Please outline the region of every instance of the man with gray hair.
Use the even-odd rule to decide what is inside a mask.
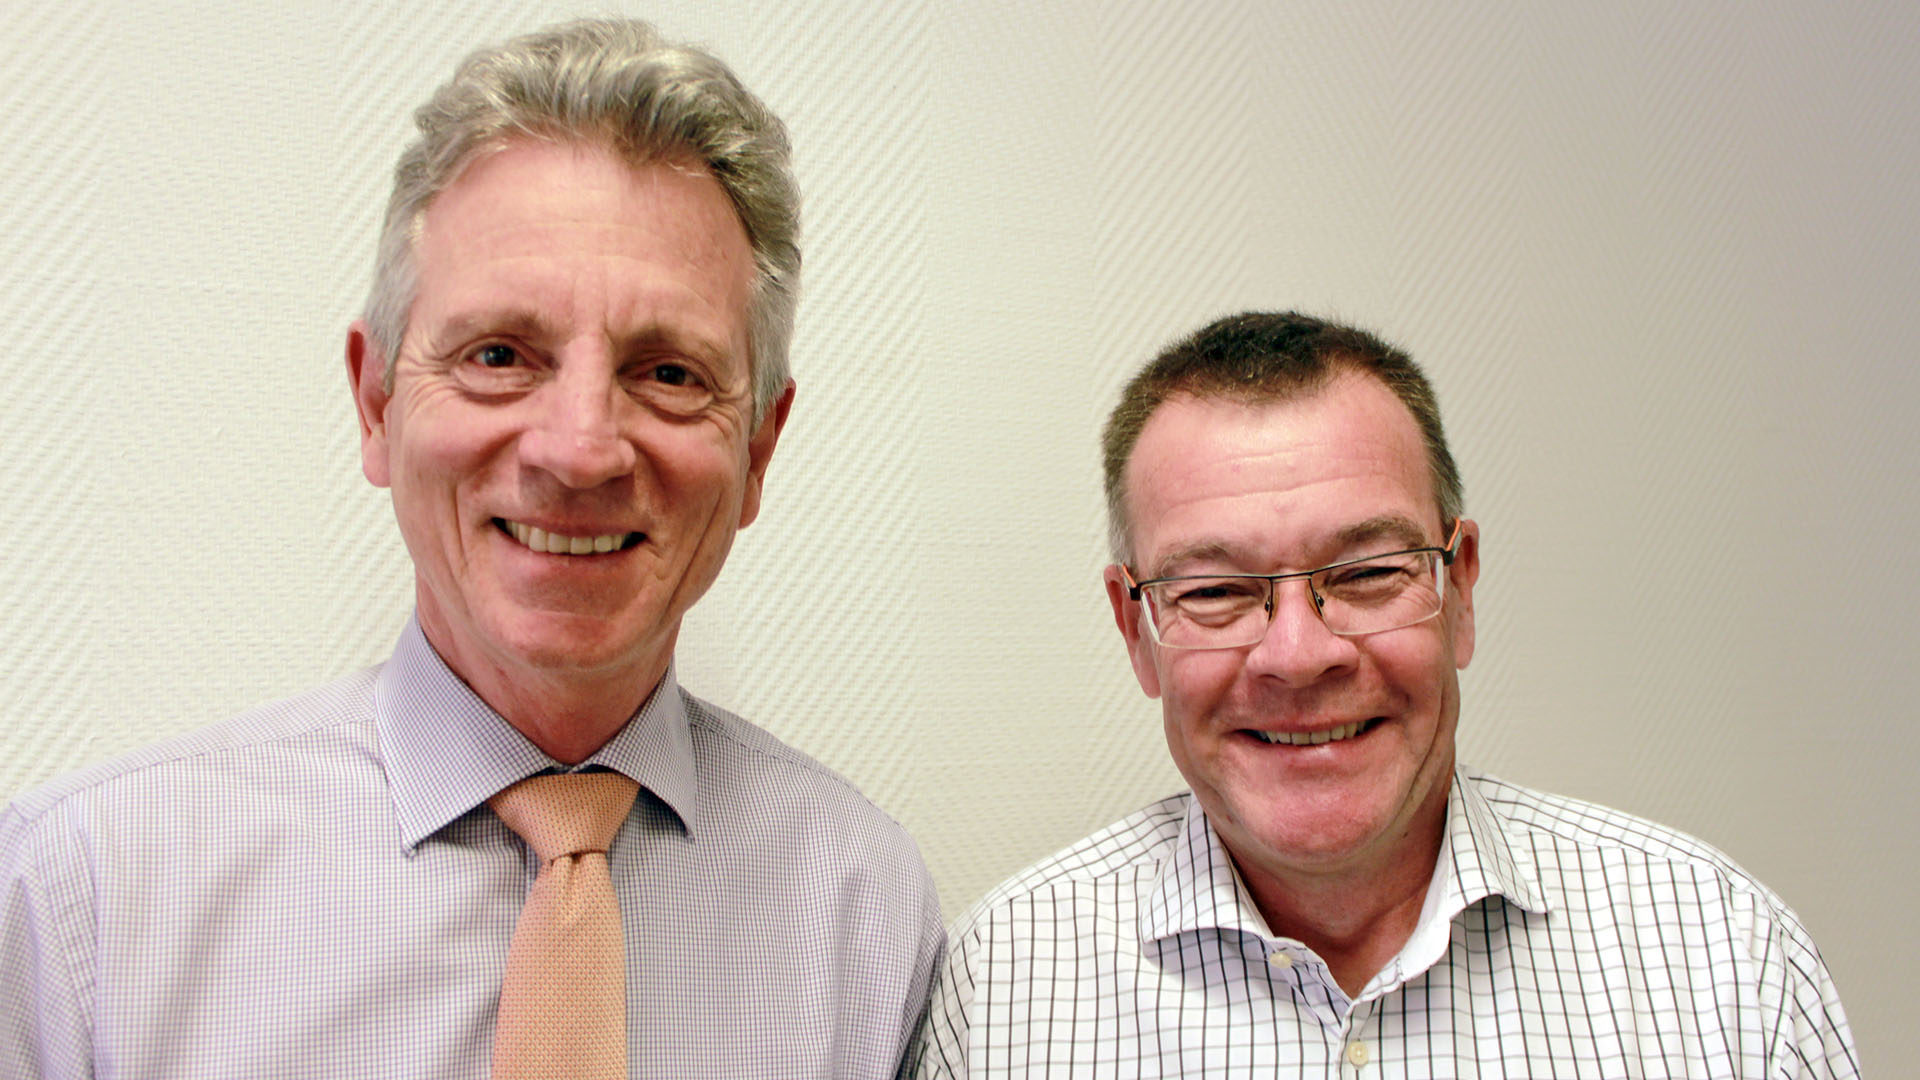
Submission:
[[[1162,704],[1166,744],[1191,790],[1157,802],[1007,881],[954,924],[951,952],[935,990],[916,1074],[925,1078],[1059,1076],[1118,1077],[1854,1077],[1859,1071],[1839,997],[1805,928],[1780,899],[1706,844],[1622,813],[1508,784],[1455,764],[1458,674],[1474,653],[1480,527],[1464,515],[1460,481],[1427,378],[1405,354],[1362,331],[1294,313],[1249,313],[1222,319],[1170,347],[1128,382],[1104,432],[1104,465],[1114,560],[1105,589],[1139,686]]]
[[[366,315],[349,330],[345,354],[368,480],[388,489],[416,572],[416,609],[388,662],[329,686],[21,795],[0,817],[0,1076],[886,1077],[903,1066],[942,944],[937,901],[919,852],[900,827],[829,770],[677,685],[671,658],[682,618],[716,578],[735,533],[757,516],[767,468],[794,398],[786,362],[799,272],[798,203],[783,125],[716,59],[628,20],[569,23],[473,55],[416,115],[420,135],[399,160]]]

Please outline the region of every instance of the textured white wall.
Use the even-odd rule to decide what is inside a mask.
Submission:
[[[1870,1066],[1920,1051],[1901,1006],[1916,884],[1915,574],[1920,248],[1920,15],[1911,3],[1275,4],[776,2],[674,0],[639,12],[726,55],[792,124],[808,199],[808,278],[796,356],[801,395],[771,477],[768,506],[684,636],[683,678],[846,771],[919,836],[951,913],[1018,866],[1175,787],[1152,704],[1139,696],[1107,621],[1094,434],[1120,380],[1162,342],[1230,308],[1293,306],[1359,321],[1408,346],[1435,376],[1485,540],[1480,653],[1465,682],[1464,756],[1509,778],[1634,810],[1708,837],[1785,894],[1823,942]],[[576,11],[496,0],[442,6],[9,0],[0,29],[0,294],[11,359],[0,387],[0,480],[14,519],[0,586],[0,794],[378,660],[409,609],[409,571],[383,495],[362,482],[338,346],[363,292],[386,174],[416,104],[468,48]]]

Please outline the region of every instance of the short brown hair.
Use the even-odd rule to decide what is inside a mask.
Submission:
[[[1126,562],[1131,556],[1125,485],[1125,469],[1140,435],[1153,413],[1170,397],[1225,398],[1254,404],[1298,398],[1323,388],[1339,372],[1350,371],[1379,379],[1408,409],[1421,432],[1430,467],[1435,501],[1444,523],[1460,517],[1464,506],[1459,472],[1446,443],[1436,398],[1425,374],[1404,352],[1360,329],[1289,311],[1242,313],[1221,318],[1163,350],[1127,383],[1102,432],[1102,448],[1110,543],[1115,561]]]

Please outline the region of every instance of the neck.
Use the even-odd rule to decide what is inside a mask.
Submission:
[[[574,681],[528,679],[524,676],[484,686],[470,681],[476,692],[510,724],[539,749],[561,764],[574,765],[586,760],[619,733],[658,683],[665,668],[650,681],[628,678],[608,686],[583,687]]]
[[[487,656],[457,653],[444,644],[429,621],[422,618],[422,628],[428,641],[448,667],[497,713],[541,751],[561,764],[574,765],[586,760],[618,734],[664,677],[670,654],[662,654],[643,668],[630,666],[603,671],[553,670],[532,667],[500,665]]]
[[[1325,873],[1267,874],[1234,860],[1271,932],[1300,940],[1326,962],[1337,984],[1352,999],[1404,947],[1417,925],[1438,859],[1446,805],[1441,799],[1438,816],[1418,822],[1390,858],[1357,868],[1341,868]]]

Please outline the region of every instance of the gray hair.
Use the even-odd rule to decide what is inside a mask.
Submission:
[[[1338,373],[1352,372],[1378,379],[1407,407],[1419,429],[1427,454],[1434,498],[1444,526],[1462,516],[1464,506],[1461,477],[1445,440],[1436,396],[1424,372],[1403,352],[1364,330],[1293,312],[1249,312],[1221,318],[1163,350],[1127,383],[1101,434],[1110,549],[1116,562],[1127,563],[1132,556],[1124,474],[1133,449],[1153,412],[1171,397],[1221,398],[1255,404],[1298,399],[1324,388]]]
[[[420,133],[399,158],[381,237],[375,276],[363,317],[386,359],[385,386],[393,390],[394,362],[418,288],[415,246],[429,204],[477,158],[519,137],[600,143],[636,164],[686,153],[700,159],[728,194],[753,249],[756,271],[749,302],[750,361],[755,423],[785,385],[800,272],[798,187],[792,175],[786,127],[719,59],[699,48],[669,43],[644,21],[608,18],[566,23],[472,53],[414,117]]]

